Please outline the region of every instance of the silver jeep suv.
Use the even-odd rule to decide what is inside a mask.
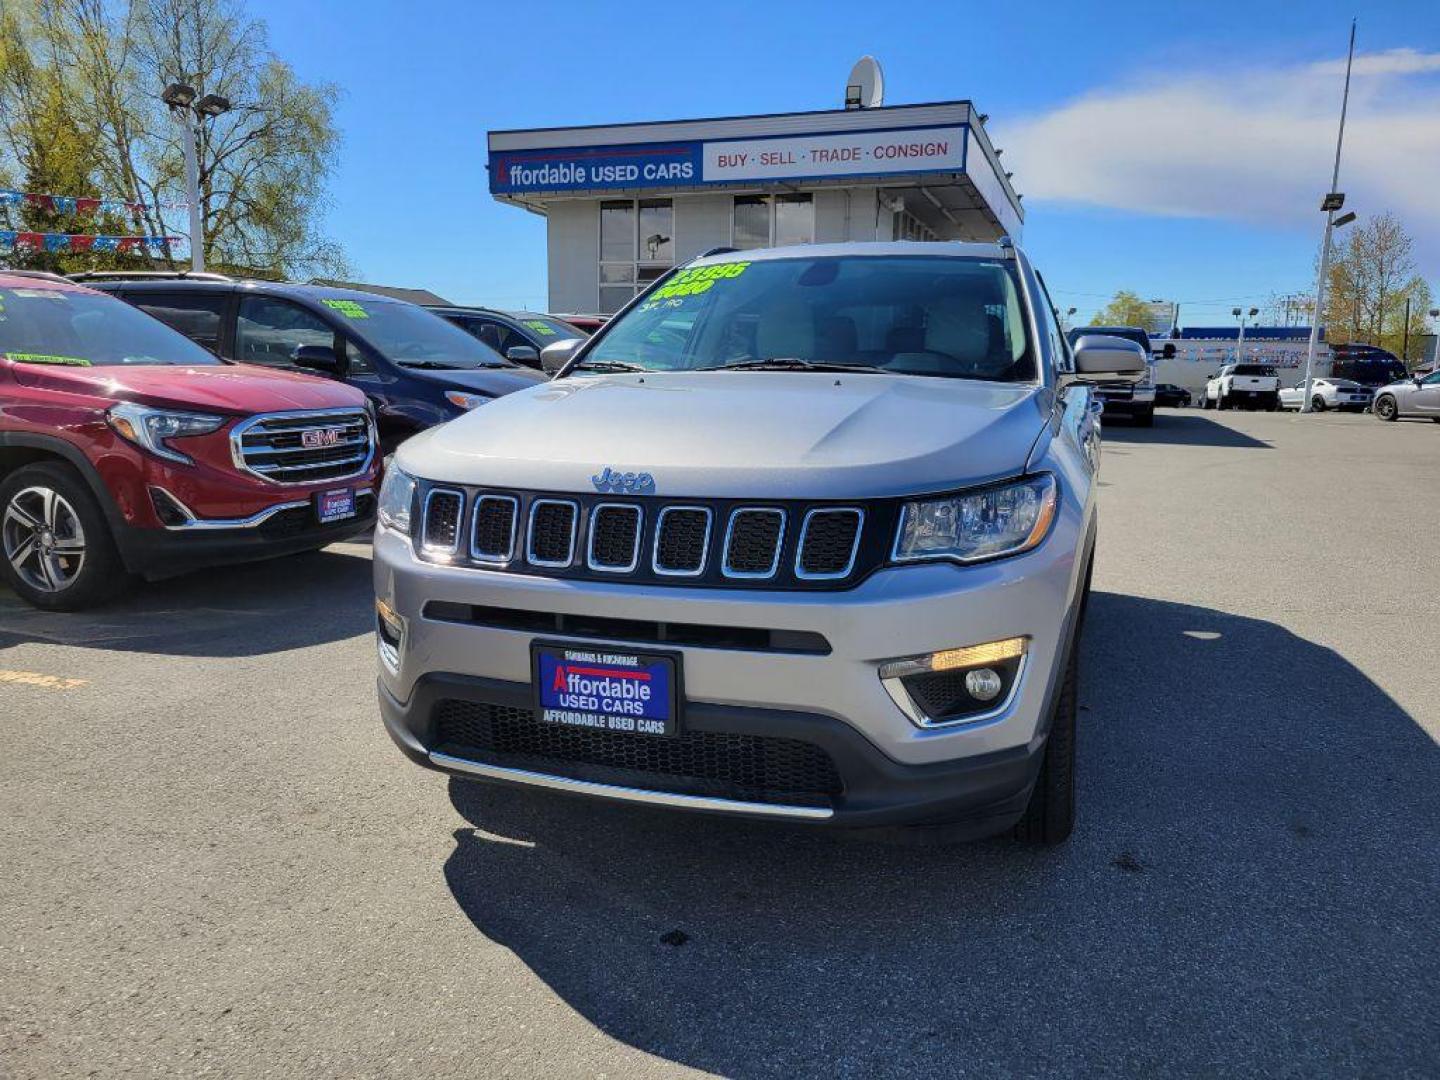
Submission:
[[[1024,838],[1057,843],[1072,829],[1077,657],[1096,528],[1097,411],[1086,379],[1143,378],[1144,353],[1124,340],[1091,337],[1072,356],[1040,278],[1017,248],[1000,245],[879,243],[711,253],[666,276],[593,337],[544,351],[554,381],[508,396],[402,444],[384,481],[375,546],[380,707],[390,735],[415,762],[453,774],[652,805],[848,827],[941,826],[946,837],[1017,829]]]

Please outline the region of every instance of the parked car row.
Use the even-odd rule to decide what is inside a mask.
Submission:
[[[369,293],[312,285],[238,280],[217,274],[82,274],[74,281],[39,272],[0,272],[0,573],[22,598],[40,607],[69,611],[98,603],[136,577],[157,578],[206,566],[310,550],[365,531],[373,524],[380,464],[405,438],[543,380],[538,355],[548,342],[583,337],[582,331],[547,315],[458,308],[437,312]]]

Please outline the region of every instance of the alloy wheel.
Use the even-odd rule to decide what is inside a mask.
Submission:
[[[0,539],[5,557],[22,580],[40,592],[58,593],[73,584],[84,566],[86,549],[83,528],[75,510],[66,499],[53,489],[41,486],[31,486],[14,493],[0,520]]]

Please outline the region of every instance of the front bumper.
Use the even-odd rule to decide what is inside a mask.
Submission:
[[[656,777],[568,763],[561,767],[473,753],[440,741],[435,721],[440,702],[469,702],[527,711],[533,701],[530,684],[450,675],[422,677],[408,702],[398,702],[381,683],[379,690],[381,713],[388,733],[404,753],[418,764],[449,774],[495,782],[538,787],[597,798],[698,811],[849,828],[880,828],[930,823],[951,825],[948,836],[982,835],[1007,830],[1022,815],[1041,763],[1043,742],[974,757],[923,765],[903,765],[891,760],[848,724],[823,714],[691,702],[685,710],[685,732],[797,741],[820,748],[833,763],[844,790],[828,799],[754,801],[742,792],[686,791],[682,782],[655,783]]]
[[[645,797],[594,789],[592,779],[567,768],[522,768],[517,776],[503,763],[458,757],[437,744],[436,707],[440,700],[473,701],[520,711],[532,708],[530,645],[535,638],[583,643],[606,642],[681,654],[685,730],[782,733],[824,747],[841,775],[843,791],[827,801],[824,814],[791,814],[774,808],[699,805],[683,800],[670,805],[863,826],[979,816],[1003,826],[1022,811],[1043,749],[1052,698],[1077,615],[1091,533],[1086,509],[1064,502],[1047,541],[1014,559],[963,567],[941,562],[881,570],[850,590],[802,593],[585,582],[439,565],[415,559],[408,539],[384,528],[375,533],[375,592],[404,624],[399,647],[380,663],[380,704],[391,734],[415,761],[446,771],[640,801],[656,801],[653,787]],[[1011,637],[1029,638],[1027,658],[1005,707],[973,723],[922,729],[905,714],[882,685],[877,669],[888,660]],[[760,628],[824,636],[829,651],[822,655],[763,648],[679,646],[647,639],[557,634],[433,617],[432,600],[508,613],[537,613],[639,624],[678,622],[709,627]]]
[[[368,486],[356,494],[356,517],[326,524],[318,523],[310,500],[291,500],[279,503],[243,519],[201,519],[170,528],[121,526],[116,533],[116,542],[128,570],[154,580],[212,566],[254,561],[309,551],[364,534],[375,525],[375,494]]]

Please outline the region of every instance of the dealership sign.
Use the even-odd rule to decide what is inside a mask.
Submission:
[[[908,173],[965,171],[966,125],[949,126],[819,135],[791,135],[763,138],[508,151],[494,153],[489,164],[491,192],[497,194],[632,188],[664,188],[770,180],[792,180]]]

